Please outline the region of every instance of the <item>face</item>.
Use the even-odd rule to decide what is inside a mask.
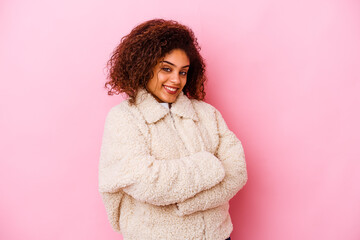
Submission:
[[[187,73],[189,68],[190,62],[188,57],[184,51],[180,49],[174,49],[166,55],[161,59],[159,61],[153,70],[154,75],[153,78],[148,81],[147,85],[147,89],[155,98],[158,102],[162,102],[173,103],[181,92],[184,87],[186,83],[187,77]]]

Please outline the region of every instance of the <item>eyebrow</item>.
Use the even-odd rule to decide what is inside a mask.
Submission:
[[[160,61],[161,64],[161,62],[168,63],[170,65],[177,67],[176,65],[168,61],[167,61],[163,60],[165,61]],[[187,65],[185,66],[181,67],[184,68],[191,66],[189,65]]]

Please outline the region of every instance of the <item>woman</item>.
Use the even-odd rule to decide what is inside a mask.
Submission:
[[[218,110],[203,101],[204,96],[205,64],[199,52],[200,48],[191,29],[174,21],[155,19],[141,24],[134,28],[129,35],[124,37],[109,61],[109,80],[104,86],[110,86],[109,95],[125,93],[129,98],[111,109],[106,118],[101,149],[99,169],[99,190],[106,208],[109,220],[114,230],[121,232],[125,240],[170,239],[199,239],[220,240],[229,239],[233,228],[229,212],[229,200],[246,184],[247,176],[244,152],[241,143],[229,129]]]

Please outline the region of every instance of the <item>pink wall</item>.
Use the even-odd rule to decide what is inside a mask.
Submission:
[[[355,0],[308,0],[298,1],[280,0],[228,1],[184,0],[176,2],[152,1],[69,1],[40,1],[2,0],[0,4],[0,72],[1,85],[0,104],[1,159],[0,164],[0,240],[121,239],[110,227],[97,188],[97,166],[105,116],[108,110],[122,100],[121,96],[108,97],[102,86],[105,80],[104,68],[112,50],[123,35],[140,22],[155,17],[171,18],[191,26],[197,35],[208,65],[207,100],[221,111],[229,126],[243,142],[248,166],[249,182],[231,202],[231,213],[234,225],[233,239],[262,240],[339,239],[360,240],[360,177],[359,173],[360,111],[360,3]]]

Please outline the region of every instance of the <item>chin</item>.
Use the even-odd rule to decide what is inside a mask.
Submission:
[[[178,96],[177,94],[177,96],[173,96],[169,97],[167,96],[160,99],[163,101],[169,103],[174,103],[176,100]]]

